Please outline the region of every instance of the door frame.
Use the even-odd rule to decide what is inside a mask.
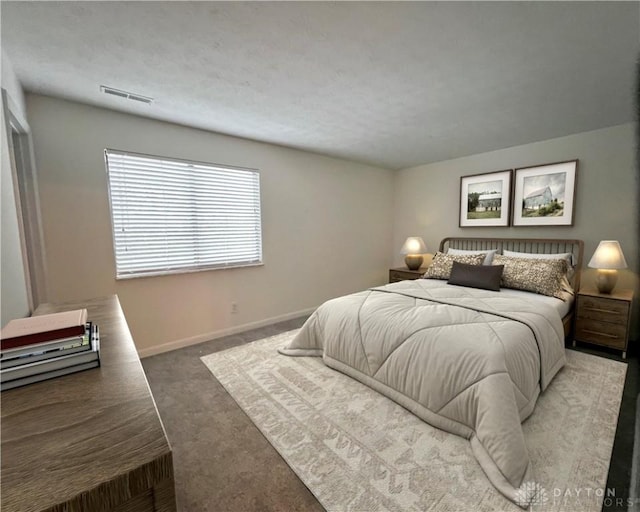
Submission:
[[[2,98],[5,126],[8,139],[10,161],[17,213],[28,298],[31,311],[48,300],[46,258],[40,201],[34,151],[31,130],[27,122],[4,89],[2,89]]]

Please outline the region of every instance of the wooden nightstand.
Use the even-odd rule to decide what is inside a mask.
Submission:
[[[421,278],[427,270],[427,267],[423,267],[417,270],[411,270],[405,267],[399,268],[393,268],[389,270],[389,283],[397,282],[405,280],[413,280]]]
[[[602,294],[594,289],[582,289],[577,295],[575,339],[573,345],[578,341],[617,349],[622,351],[622,357],[626,358],[628,342],[631,306],[633,297],[633,290],[615,290],[610,294]]]

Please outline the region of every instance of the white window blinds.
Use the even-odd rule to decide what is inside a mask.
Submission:
[[[255,171],[111,150],[105,150],[109,186],[117,278],[188,271],[213,268],[262,264],[260,193],[259,173]]]

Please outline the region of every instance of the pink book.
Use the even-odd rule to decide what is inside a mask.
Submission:
[[[84,336],[87,317],[87,309],[71,311],[35,316],[12,320],[0,331],[0,346],[2,350],[75,336]]]

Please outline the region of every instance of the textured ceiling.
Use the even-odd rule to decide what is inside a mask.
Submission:
[[[224,133],[300,148],[392,168],[399,168],[497,149],[632,121],[635,60],[639,51],[640,3],[636,2],[348,2],[163,2],[1,2],[1,42],[25,89]],[[99,93],[102,84],[156,98],[150,107]]]

